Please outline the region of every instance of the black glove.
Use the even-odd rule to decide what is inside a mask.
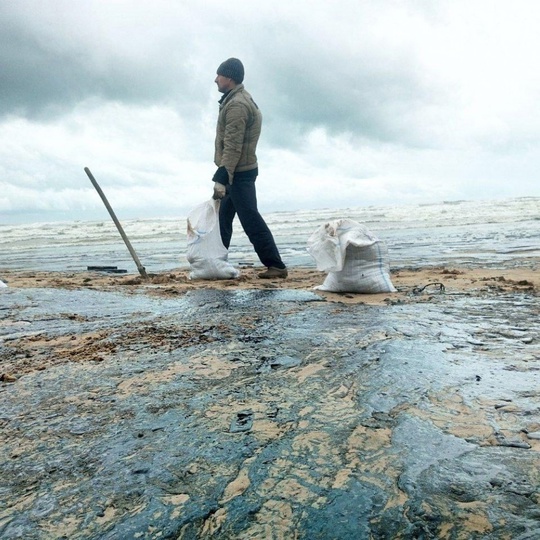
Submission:
[[[224,166],[220,166],[215,173],[213,177],[213,181],[225,185],[229,184],[229,175],[227,170]]]

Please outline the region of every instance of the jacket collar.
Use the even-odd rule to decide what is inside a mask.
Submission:
[[[224,93],[220,100],[218,102],[221,106],[228,98],[244,88],[244,84],[238,84],[236,87]]]

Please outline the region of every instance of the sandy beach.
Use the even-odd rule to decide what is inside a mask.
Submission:
[[[0,277],[9,285],[0,291],[0,443],[4,472],[0,487],[0,534],[3,538],[146,539],[386,538],[499,539],[532,538],[538,531],[540,450],[538,261],[530,260],[526,267],[491,269],[442,266],[393,270],[391,279],[398,292],[373,295],[314,291],[326,275],[311,268],[291,268],[288,280],[260,280],[256,268],[245,267],[239,280],[190,281],[186,269],[172,270],[143,279],[139,276],[86,272],[2,271]]]

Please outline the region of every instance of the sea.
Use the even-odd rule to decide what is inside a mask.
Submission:
[[[307,250],[307,239],[325,223],[346,218],[360,223],[387,245],[389,265],[392,269],[447,265],[452,266],[503,268],[537,265],[540,255],[540,197],[523,197],[510,199],[473,201],[460,200],[427,204],[314,209],[265,213],[264,217],[273,234],[283,259],[288,266],[315,267],[316,263]],[[2,269],[33,271],[85,271],[90,266],[109,266],[128,273],[138,273],[137,267],[115,225],[104,208],[104,219],[95,221],[42,222],[17,225],[0,224],[0,280]],[[162,218],[122,220],[118,215],[121,224],[141,263],[148,273],[190,268],[186,258],[187,238],[187,216]],[[236,222],[228,259],[235,265],[261,266],[240,225]]]

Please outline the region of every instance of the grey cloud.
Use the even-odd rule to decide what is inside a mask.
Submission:
[[[278,126],[286,124],[288,134],[299,136],[315,127],[323,127],[332,135],[346,132],[358,137],[384,142],[400,142],[412,146],[430,144],[414,131],[411,120],[419,109],[426,106],[434,97],[411,62],[401,63],[392,57],[390,51],[389,57],[357,54],[344,54],[340,59],[333,59],[315,45],[292,58],[284,52],[280,57],[269,56],[262,59],[265,68],[257,74],[264,82],[263,91],[272,104],[272,118],[267,118],[267,125],[271,126],[274,145],[287,144]]]
[[[375,51],[360,45],[352,50],[342,49],[337,30],[314,41],[315,30],[298,22],[277,21],[264,26],[262,14],[238,20],[235,9],[191,7],[188,14],[175,11],[160,19],[160,33],[153,30],[151,24],[140,32],[139,26],[127,23],[118,36],[118,20],[103,23],[102,33],[85,33],[81,36],[68,31],[60,22],[52,29],[38,25],[40,3],[32,3],[37,12],[31,14],[15,9],[11,12],[3,5],[4,17],[0,17],[0,90],[2,97],[0,115],[17,114],[33,118],[46,118],[63,112],[82,100],[96,98],[133,103],[172,103],[183,115],[195,117],[206,103],[207,93],[200,90],[212,89],[213,72],[219,61],[237,50],[253,69],[247,75],[247,87],[254,90],[254,97],[264,103],[265,129],[273,144],[291,146],[313,128],[323,126],[330,133],[350,132],[355,136],[384,141],[404,140],[411,144],[417,144],[405,119],[413,115],[419,101],[426,100],[427,92],[409,60],[403,63],[393,50]],[[85,24],[84,16],[72,8],[73,4],[59,2],[67,25]],[[232,24],[236,30],[232,35],[226,31]],[[142,16],[142,7],[138,6],[138,21]],[[285,129],[289,138],[282,137]]]
[[[17,114],[30,117],[47,116],[70,107],[79,101],[91,97],[132,102],[154,101],[166,98],[172,83],[167,72],[148,66],[137,66],[113,57],[106,66],[96,68],[87,54],[80,51],[59,52],[46,49],[31,36],[20,33],[13,29],[5,31],[0,30],[0,68],[1,72],[0,87],[2,98],[0,114]]]
[[[61,114],[83,100],[92,98],[129,103],[161,103],[180,99],[181,81],[188,81],[183,90],[189,92],[191,101],[200,100],[200,93],[190,83],[189,70],[190,55],[185,52],[186,32],[183,38],[175,37],[176,43],[160,42],[162,36],[151,34],[150,28],[145,36],[138,35],[134,28],[122,35],[116,36],[112,27],[106,30],[106,39],[102,44],[98,35],[86,34],[75,39],[72,34],[63,35],[64,29],[60,24],[53,28],[36,24],[39,19],[39,10],[32,14],[21,13],[15,9],[11,13],[5,4],[0,9],[0,116],[15,115],[41,119]],[[71,10],[65,15],[71,19],[70,24],[79,25],[84,20]],[[130,43],[121,43],[122,39],[133,41],[133,50]]]
[[[2,98],[1,113],[34,116],[40,114],[49,107],[63,105],[73,102],[81,98],[85,91],[82,81],[88,78],[77,59],[62,55],[53,55],[39,45],[32,37],[13,28],[0,28],[0,68],[1,72],[0,87]]]

